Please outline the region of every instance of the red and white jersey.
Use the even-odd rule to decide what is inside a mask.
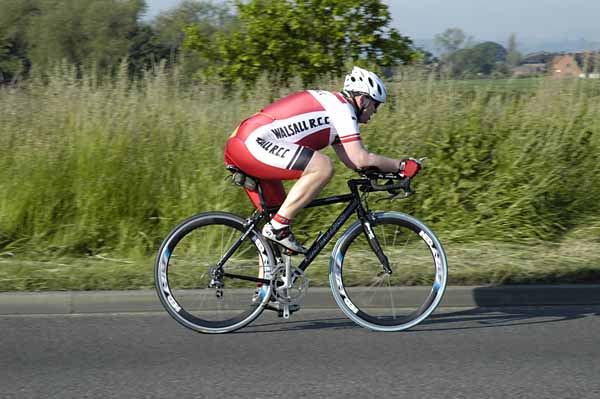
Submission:
[[[261,185],[267,206],[279,206],[285,198],[285,192],[281,180],[297,179],[301,177],[315,151],[338,142],[344,143],[360,140],[357,118],[353,108],[340,93],[316,90],[310,90],[292,94],[269,105],[256,114],[243,121],[226,143],[224,154],[224,163],[237,166],[246,173],[262,180]],[[255,192],[245,189],[257,208],[261,210],[260,196]]]
[[[242,123],[236,137],[244,140],[252,153],[254,145],[264,146],[270,143],[286,143],[295,144],[315,150],[319,150],[334,143],[360,140],[360,136],[357,118],[353,108],[340,93],[317,90],[309,90],[289,95],[269,105]]]

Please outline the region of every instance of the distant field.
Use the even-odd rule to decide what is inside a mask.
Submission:
[[[443,81],[438,82],[443,85],[453,85],[458,88],[466,88],[470,89],[477,88],[500,89],[509,91],[514,90],[536,90],[540,85],[544,83],[545,78],[522,78],[518,79],[479,79],[465,80]]]

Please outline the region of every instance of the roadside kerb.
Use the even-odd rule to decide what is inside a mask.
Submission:
[[[80,314],[146,312],[159,312],[164,310],[153,290],[141,290],[139,291],[94,291],[52,292],[18,292],[0,293],[0,315],[49,314]],[[600,305],[600,284],[584,284],[580,285],[534,285],[512,286],[448,286],[440,307],[482,307],[527,306],[578,305]],[[309,309],[337,309],[329,288],[318,288],[310,288],[302,306]],[[408,306],[416,305],[428,288],[410,287],[405,289],[403,301]]]

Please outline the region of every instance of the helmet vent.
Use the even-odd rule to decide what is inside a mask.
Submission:
[[[344,83],[344,91],[357,94],[359,93],[367,96],[380,103],[384,103],[386,99],[387,95],[386,89],[384,84],[378,76],[372,72],[370,72],[359,67],[354,66],[350,74],[346,75]]]

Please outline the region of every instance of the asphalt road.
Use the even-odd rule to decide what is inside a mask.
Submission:
[[[354,398],[358,397],[409,398],[600,398],[600,305],[579,307],[442,309],[429,320],[405,333],[375,333],[356,326],[336,310],[302,310],[286,322],[267,312],[252,325],[234,334],[216,336],[202,335],[183,328],[163,313],[38,316],[0,316],[0,398],[268,398]]]

